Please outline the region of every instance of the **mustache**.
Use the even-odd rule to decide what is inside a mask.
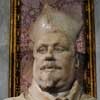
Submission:
[[[54,69],[61,70],[62,68],[54,63],[49,63],[42,65],[40,68],[40,70],[50,69]]]

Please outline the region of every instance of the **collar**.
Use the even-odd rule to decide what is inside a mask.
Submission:
[[[34,80],[31,86],[25,96],[25,99],[28,100],[41,100],[39,99],[44,100],[80,100],[80,97],[82,93],[82,90],[78,82],[79,81],[75,81],[72,87],[69,91],[59,93],[57,96],[54,96],[50,94],[47,92],[42,91],[36,83]],[[59,98],[61,99],[56,99]]]

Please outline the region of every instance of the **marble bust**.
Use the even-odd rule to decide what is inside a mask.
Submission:
[[[79,61],[78,60],[77,58],[76,60],[74,44],[77,37],[82,27],[83,23],[82,21],[74,19],[74,18],[70,16],[56,10],[46,5],[43,10],[41,14],[33,25],[31,25],[30,32],[30,36],[33,42],[33,55],[34,59],[33,68],[33,80],[31,85],[27,91],[19,96],[5,99],[6,100],[96,100],[95,98],[88,95],[84,93],[82,86],[81,87],[79,80],[75,77],[77,76],[77,72],[80,73],[78,69],[80,68],[79,63],[75,63]]]

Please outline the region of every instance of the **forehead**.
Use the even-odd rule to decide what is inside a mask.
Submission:
[[[63,33],[43,33],[39,35],[38,35],[36,39],[35,40],[35,44],[54,44],[58,43],[64,45],[69,45],[71,42],[70,38]]]

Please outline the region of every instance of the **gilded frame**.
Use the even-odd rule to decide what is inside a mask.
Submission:
[[[17,44],[19,44],[20,30],[20,12],[21,0],[10,0],[10,6],[11,4],[10,10],[11,8],[10,17],[10,53],[9,60],[10,58],[9,69],[10,69],[9,72],[9,97],[11,96],[15,96],[19,95],[20,91],[20,86],[19,88],[20,84],[20,56],[19,54],[20,50],[20,46]],[[95,48],[95,38],[94,21],[94,4],[93,0],[84,0],[84,4],[85,20],[86,31],[87,30],[85,33],[86,35],[86,41],[88,45],[87,45],[86,49],[89,56],[88,69],[86,76],[87,84],[87,93],[91,95],[96,97],[96,65]]]

